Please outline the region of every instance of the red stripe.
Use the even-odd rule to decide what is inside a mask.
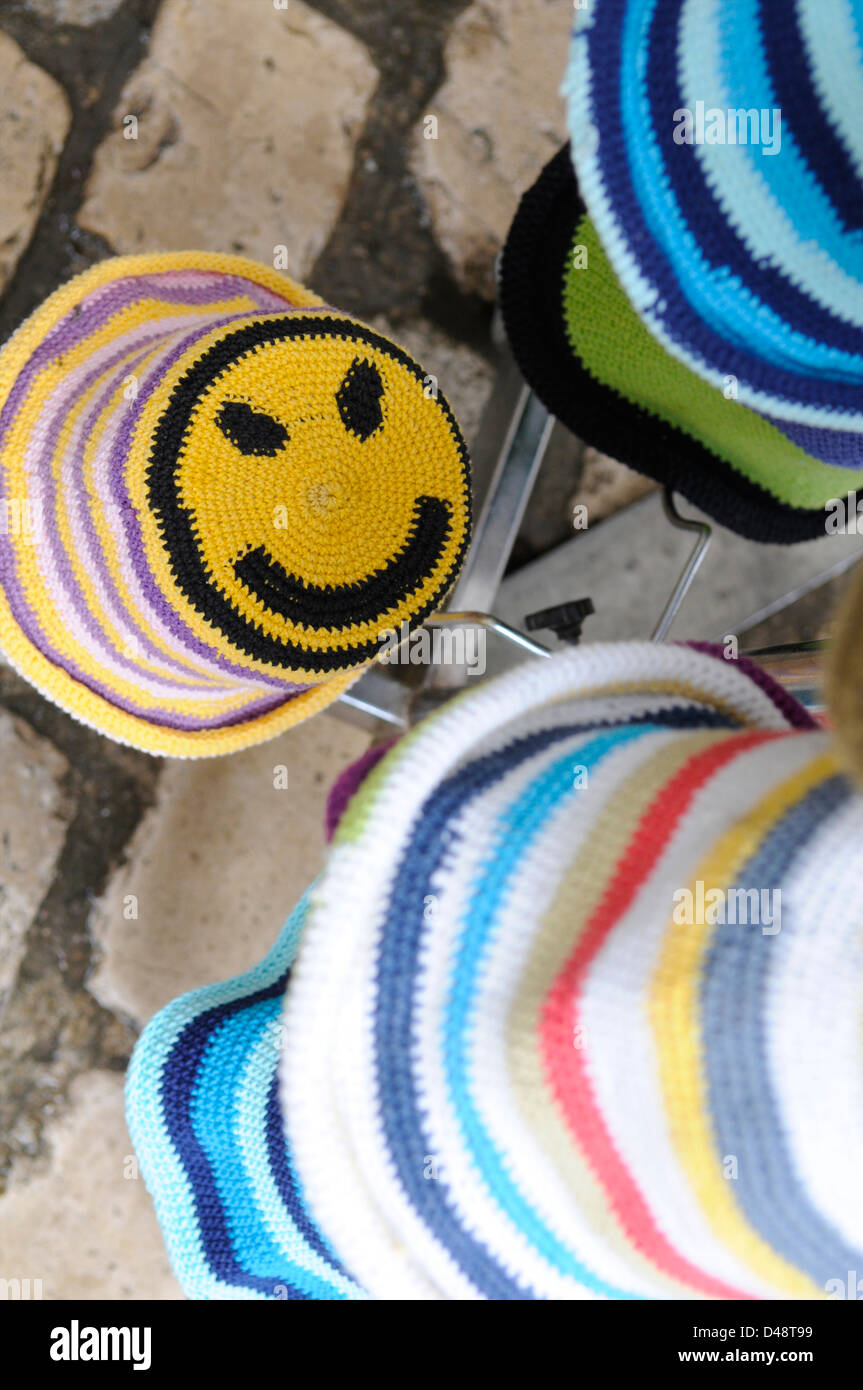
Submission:
[[[610,931],[629,907],[651,872],[694,798],[707,781],[742,752],[788,734],[760,731],[735,735],[693,756],[666,784],[642,816],[631,839],[617,863],[605,893],[587,923],[575,949],[549,991],[541,1012],[540,1035],[547,1079],[568,1126],[605,1189],[611,1206],[630,1241],[663,1272],[714,1298],[746,1299],[753,1297],[711,1277],[681,1256],[662,1234],[647,1203],[617,1149],[600,1110],[587,1069],[585,1051],[572,1046],[573,1031],[579,1022],[579,1003],[589,967]]]

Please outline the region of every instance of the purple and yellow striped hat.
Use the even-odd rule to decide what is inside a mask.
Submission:
[[[397,346],[281,274],[238,256],[185,252],[116,258],[97,265],[52,295],[0,351],[0,647],[17,670],[70,714],[115,739],[157,754],[200,756],[231,751],[266,739],[336,699],[376,655],[382,633],[422,621],[439,603],[456,576],[470,533],[468,459],[462,436],[437,383]]]

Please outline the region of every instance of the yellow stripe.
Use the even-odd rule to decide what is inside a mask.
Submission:
[[[0,409],[4,404],[9,389],[22,368],[50,330],[87,295],[119,279],[182,270],[195,270],[221,273],[247,279],[283,297],[298,307],[321,307],[325,301],[289,277],[245,257],[202,251],[173,252],[113,257],[97,264],[54,292],[20,327],[0,351]],[[185,306],[173,305],[174,312],[183,312]],[[202,309],[192,306],[187,312],[200,313]]]
[[[658,1064],[671,1135],[694,1192],[716,1234],[764,1280],[798,1298],[824,1297],[823,1290],[770,1247],[748,1222],[733,1194],[733,1185],[721,1175],[716,1140],[709,1117],[709,1101],[701,1061],[704,1046],[699,1023],[699,994],[703,967],[713,931],[705,924],[680,925],[672,921],[652,984],[649,1009],[657,1050]],[[698,867],[690,886],[692,893],[699,879],[708,889],[735,883],[740,872],[784,812],[821,781],[836,772],[832,756],[822,756],[772,790],[720,838]]]
[[[550,987],[577,946],[599,903],[607,892],[616,868],[641,819],[660,791],[692,757],[734,735],[725,730],[683,734],[664,734],[662,745],[635,769],[630,769],[594,817],[576,857],[567,866],[533,942],[507,1022],[508,1067],[513,1091],[528,1128],[554,1164],[586,1221],[607,1244],[644,1279],[652,1279],[658,1293],[679,1297],[694,1293],[692,1289],[663,1272],[630,1240],[616,1208],[611,1205],[601,1176],[582,1152],[548,1087],[541,1038],[542,1009]]]
[[[99,541],[100,551],[130,628],[147,639],[189,674],[168,673],[161,664],[145,656],[136,656],[139,668],[167,681],[194,680],[204,688],[227,692],[232,677],[204,670],[204,659],[191,656],[179,642],[171,643],[147,616],[147,610],[129,588],[113,528],[109,523],[94,470],[101,440],[106,432],[117,420],[125,387],[122,380],[83,443],[82,462],[83,488],[93,505],[89,507],[89,517]],[[65,497],[57,480],[61,531],[76,577],[94,617],[108,633],[116,649],[126,652],[126,639],[101,603],[71,532]],[[156,347],[139,364],[137,375],[143,378],[160,349]],[[57,455],[53,468],[60,481],[61,456]]]
[[[223,710],[240,711],[250,697],[248,692],[232,695],[214,703],[202,700],[200,696],[181,692],[160,695],[148,692],[133,678],[125,677],[110,667],[104,654],[100,655],[74,635],[66,614],[59,608],[40,563],[40,547],[22,543],[15,548],[20,560],[19,577],[25,598],[51,645],[71,661],[79,670],[108,685],[114,694],[157,716],[169,709],[210,720],[217,720]],[[65,457],[74,431],[81,416],[87,413],[104,382],[101,378],[76,399],[66,416],[58,436],[52,467],[55,485],[59,486]],[[8,446],[16,461],[10,472],[13,477],[21,476],[21,490],[24,494],[23,441],[20,456],[18,452],[18,431],[16,426]],[[61,513],[61,539],[68,555],[74,554],[76,545]],[[101,610],[97,602],[95,614],[104,633]]]

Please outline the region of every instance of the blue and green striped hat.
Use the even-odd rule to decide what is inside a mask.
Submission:
[[[635,310],[669,353],[719,390],[733,377],[740,402],[762,414],[808,454],[835,466],[863,468],[863,7],[858,0],[593,0],[577,9],[566,88],[574,163],[582,196],[612,267]]]

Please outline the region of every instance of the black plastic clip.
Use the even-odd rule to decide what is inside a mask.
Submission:
[[[561,641],[574,645],[579,643],[584,619],[595,612],[593,601],[589,597],[556,605],[526,616],[525,624],[528,631],[547,629],[553,631]]]

